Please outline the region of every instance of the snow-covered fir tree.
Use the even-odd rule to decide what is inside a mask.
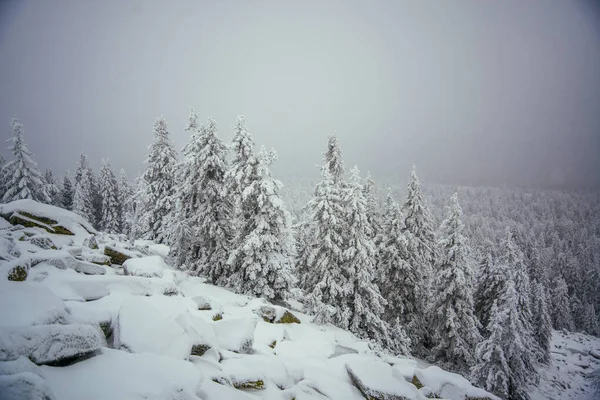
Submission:
[[[328,137],[327,149],[324,155],[324,163],[323,167],[327,169],[333,180],[338,185],[343,179],[345,171],[345,164],[343,160],[342,153],[341,149],[339,145],[339,140],[337,132],[333,131]]]
[[[489,311],[489,322],[485,330],[489,332],[489,337],[477,345],[476,350],[476,358],[477,362],[472,371],[472,381],[487,390],[505,398],[509,396],[509,381],[511,372],[505,352],[508,343],[506,343],[508,334],[512,333],[506,326],[509,316],[509,310],[505,308],[498,310],[498,300],[496,297],[493,301]]]
[[[227,147],[218,136],[216,122],[210,118],[197,137],[197,152],[190,155],[195,158],[191,162],[195,169],[195,181],[183,181],[197,187],[194,206],[196,211],[188,221],[196,230],[195,235],[197,239],[192,245],[199,250],[194,264],[193,273],[204,273],[212,283],[225,283],[227,278],[226,273],[226,267],[232,234],[231,220],[232,216],[232,206],[231,201],[225,190],[225,176],[227,169]],[[269,174],[265,179],[271,179]]]
[[[349,182],[343,193],[344,218],[345,224],[343,232],[344,244],[342,273],[346,275],[350,289],[350,296],[345,298],[345,302],[349,309],[347,314],[349,318],[348,329],[360,337],[370,339],[389,349],[397,351],[407,351],[407,344],[399,342],[400,337],[390,335],[388,326],[382,319],[383,314],[386,303],[374,281],[375,267],[375,248],[367,215],[367,200],[364,195],[358,168],[354,167],[351,171]]]
[[[102,194],[102,216],[100,224],[102,230],[109,233],[121,233],[121,207],[118,183],[110,162],[106,160],[102,160],[102,165],[100,173],[100,190]]]
[[[475,314],[481,325],[481,333],[485,336],[490,333],[485,331],[490,322],[491,310],[494,299],[498,299],[500,295],[505,289],[505,283],[506,277],[509,272],[507,264],[497,262],[492,253],[491,248],[491,243],[488,242],[484,249],[484,251],[479,260],[479,273],[477,281],[477,286],[474,294],[475,308]]]
[[[119,202],[120,206],[119,213],[120,211],[121,231],[127,235],[131,232],[133,217],[133,199],[134,193],[125,170],[121,168],[120,172],[119,183]]]
[[[504,254],[500,262],[508,266],[515,288],[517,299],[517,310],[523,329],[521,333],[521,340],[524,342],[525,350],[528,354],[523,356],[524,367],[533,372],[535,369],[533,364],[534,360],[541,358],[541,352],[534,337],[532,322],[531,302],[530,301],[531,292],[527,267],[524,263],[524,256],[514,240],[513,232],[507,227],[505,237],[501,245],[504,249]]]
[[[46,169],[43,176],[44,181],[45,185],[45,190],[48,196],[49,200],[49,204],[57,206],[61,206],[60,190],[57,185],[53,174],[52,170]]]
[[[435,345],[433,352],[436,359],[454,369],[465,372],[474,364],[475,347],[481,338],[478,329],[479,324],[474,314],[473,291],[473,273],[469,258],[469,249],[462,232],[464,227],[461,219],[462,211],[458,202],[457,194],[453,194],[451,204],[448,208],[448,215],[440,229],[442,236],[439,243],[439,258],[435,268],[435,278],[433,287],[435,291],[431,309]]]
[[[148,191],[146,182],[141,175],[136,178],[136,183],[132,201],[133,212],[132,213],[133,217],[131,221],[131,229],[129,235],[132,240],[141,239],[147,239],[149,234],[148,230],[150,214],[148,210],[150,210],[150,206],[148,203]]]
[[[552,333],[552,325],[551,318],[549,313],[545,286],[540,282],[534,282],[533,294],[532,297],[533,301],[532,308],[532,325],[534,338],[540,351],[536,360],[547,364],[550,360],[550,348]]]
[[[14,159],[5,164],[0,172],[0,175],[4,177],[4,194],[2,200],[5,203],[22,199],[31,199],[37,201],[46,203],[50,201],[45,189],[46,188],[36,162],[32,159],[33,155],[29,150],[24,138],[23,127],[15,117],[11,123],[13,136],[9,141],[13,143],[9,148],[13,155]]]
[[[584,314],[582,328],[583,331],[591,335],[598,336],[600,333],[600,327],[596,313],[595,306],[591,303],[587,302],[584,306]]]
[[[506,290],[493,303],[490,314],[490,322],[486,330],[490,332],[489,337],[477,346],[477,362],[472,371],[472,380],[486,389],[504,398],[512,400],[523,400],[528,399],[527,388],[528,383],[535,382],[535,372],[528,367],[532,360],[528,358],[527,339],[523,338],[526,328],[522,325],[518,309],[519,300],[511,274],[509,274],[506,281]]]
[[[351,286],[347,275],[343,273],[342,266],[343,262],[344,240],[343,236],[344,226],[342,196],[340,188],[334,181],[332,176],[327,168],[323,167],[321,171],[322,179],[316,187],[314,197],[307,206],[311,213],[309,223],[306,252],[299,260],[301,267],[297,268],[302,277],[303,289],[307,292],[306,305],[308,313],[314,316],[314,321],[323,324],[329,323],[342,327],[347,327],[350,316],[346,304],[346,300],[351,293]]]
[[[376,188],[375,183],[370,174],[368,173],[363,186],[364,190],[364,194],[367,201],[367,218],[369,223],[371,227],[371,236],[375,241],[376,245],[380,233],[382,228],[380,219],[379,208],[378,202],[376,196]]]
[[[416,241],[407,239],[405,235],[410,235],[409,231],[403,231],[404,225],[404,217],[397,202],[393,198],[390,191],[387,197],[385,210],[386,222],[382,230],[377,259],[377,272],[380,276],[379,283],[382,295],[388,303],[386,315],[389,323],[397,318],[400,324],[404,326],[411,337],[413,332],[423,332],[422,321],[418,316],[422,316],[425,308],[423,288],[423,277],[420,271],[407,262],[415,250],[410,247]]]
[[[431,273],[436,257],[435,253],[437,245],[432,221],[427,207],[422,195],[420,182],[416,173],[416,169],[413,165],[407,190],[406,200],[401,209],[404,216],[404,231],[408,232],[406,238],[413,241],[409,246],[415,250],[410,253],[411,257],[406,261],[417,270],[422,278],[420,285],[423,289],[423,293],[428,296],[431,292],[430,287]],[[422,321],[423,330],[412,330],[411,335],[414,353],[423,357],[427,354],[426,348],[431,345],[430,333],[424,328],[429,325],[425,311],[417,309],[415,319]],[[429,305],[430,299],[426,297],[423,301]]]
[[[63,181],[62,188],[60,192],[60,197],[61,207],[71,211],[73,207],[74,188],[70,170],[67,170],[63,177]]]
[[[279,194],[282,184],[271,176],[270,165],[275,157],[274,151],[267,153],[264,149],[256,157],[250,156],[247,166],[255,170],[248,175],[250,179],[242,193],[239,202],[240,211],[238,215],[240,219],[236,225],[236,233],[228,263],[234,272],[229,279],[229,285],[235,288],[238,292],[268,299],[286,299],[295,285],[291,262],[294,254],[294,244],[291,232],[291,216],[285,208]]]
[[[147,211],[149,214],[148,221],[148,225],[145,230],[145,236],[158,242],[163,242],[167,232],[167,227],[164,225],[165,219],[174,209],[175,178],[176,168],[176,153],[168,131],[166,121],[161,117],[154,123],[154,142],[149,148],[149,153],[146,161],[146,167],[143,177],[145,181]]]
[[[76,184],[73,200],[73,211],[89,221],[94,221],[95,217],[95,211],[93,205],[91,174],[84,170],[80,175],[79,180]]]
[[[553,325],[554,329],[572,331],[573,329],[573,323],[570,308],[570,301],[567,284],[563,278],[558,276],[553,280],[552,289],[552,313],[551,311]]]

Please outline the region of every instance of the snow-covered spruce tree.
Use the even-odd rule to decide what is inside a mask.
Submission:
[[[504,398],[512,400],[524,400],[529,398],[526,390],[527,384],[535,381],[535,372],[528,367],[532,360],[528,358],[527,339],[523,340],[523,335],[526,328],[522,326],[518,309],[518,298],[512,278],[510,275],[506,285],[506,289],[496,301],[492,307],[490,315],[490,322],[486,330],[490,332],[489,338],[477,345],[477,363],[471,372],[473,380],[488,390]]]
[[[2,201],[5,203],[22,199],[31,199],[37,201],[46,203],[50,201],[45,189],[43,179],[38,169],[37,163],[32,159],[33,155],[29,150],[23,135],[23,127],[16,118],[11,121],[13,137],[9,141],[13,143],[9,148],[12,152],[14,159],[4,165],[0,173],[1,176],[5,177],[4,186],[5,190]]]
[[[333,131],[328,137],[328,142],[327,149],[324,155],[324,163],[323,167],[327,169],[332,178],[334,183],[338,184],[342,182],[345,171],[345,165],[343,159],[338,137],[337,132]]]
[[[407,344],[397,342],[399,338],[391,336],[387,325],[382,319],[386,303],[374,281],[375,265],[375,248],[371,234],[371,229],[367,216],[367,200],[364,195],[358,168],[354,167],[351,171],[351,175],[347,187],[343,192],[343,202],[345,214],[345,228],[343,232],[344,244],[342,271],[348,279],[351,289],[350,296],[346,298],[346,303],[349,308],[349,322],[348,329],[360,337],[370,339],[391,350],[398,351],[407,351]]]
[[[410,247],[415,241],[407,239],[405,235],[410,235],[408,231],[403,232],[404,224],[404,219],[399,206],[390,193],[388,193],[385,212],[386,222],[382,231],[377,260],[377,272],[380,276],[379,285],[382,294],[388,304],[385,316],[387,321],[392,323],[396,318],[407,331],[408,335],[412,337],[412,332],[422,332],[423,315],[425,311],[423,279],[422,273],[407,262],[414,249]]]
[[[490,333],[486,331],[490,321],[491,309],[494,299],[498,299],[500,295],[505,289],[505,283],[509,268],[505,263],[498,262],[493,256],[491,248],[491,243],[487,243],[484,249],[484,254],[480,257],[479,264],[479,272],[477,286],[474,294],[475,308],[475,314],[479,321],[482,335],[486,336]]]
[[[468,372],[475,362],[474,355],[475,347],[481,338],[478,329],[479,324],[474,315],[473,290],[473,273],[468,257],[469,249],[465,238],[462,233],[464,227],[461,219],[462,211],[458,202],[457,193],[452,196],[447,218],[442,224],[440,229],[442,236],[439,243],[439,258],[435,268],[435,278],[433,287],[435,291],[431,309],[432,316],[431,320],[436,344],[433,350],[433,354],[436,359],[453,369],[463,372]]]
[[[375,192],[376,188],[375,183],[370,174],[368,173],[363,187],[364,189],[364,195],[367,201],[367,218],[369,223],[371,227],[371,232],[370,236],[374,239],[376,244],[380,234],[382,227],[380,219],[379,208],[378,203]]]
[[[309,224],[312,229],[309,232],[307,251],[299,259],[304,263],[303,267],[298,269],[302,276],[303,289],[307,292],[306,307],[309,314],[314,315],[314,321],[321,324],[330,323],[347,329],[350,317],[346,304],[346,300],[352,293],[352,287],[347,276],[342,269],[343,262],[344,240],[342,235],[344,230],[342,195],[340,188],[334,181],[328,169],[323,167],[321,171],[322,179],[316,187],[314,197],[307,205],[311,213]]]
[[[532,324],[534,339],[536,340],[539,350],[537,361],[547,363],[550,361],[550,345],[552,334],[552,323],[548,309],[545,286],[540,282],[535,282],[533,290],[532,318],[533,316]]]
[[[598,336],[600,333],[600,328],[596,314],[595,308],[593,304],[588,302],[584,304],[584,314],[582,327],[583,331],[590,335]]]
[[[150,205],[147,198],[148,192],[146,183],[142,176],[138,176],[136,179],[136,183],[132,201],[133,213],[132,212],[133,217],[131,221],[131,230],[129,234],[131,240],[142,239],[148,239],[149,233],[147,228],[149,225],[150,211]]]
[[[406,261],[420,272],[422,277],[423,293],[427,296],[424,300],[427,305],[432,300],[427,297],[433,292],[430,288],[431,282],[431,275],[432,269],[436,260],[436,249],[437,245],[432,221],[425,202],[422,196],[420,183],[414,165],[410,176],[410,181],[407,187],[407,192],[406,201],[402,207],[402,212],[405,218],[404,223],[404,231],[410,234],[405,236],[414,242],[409,246],[415,250],[411,252],[411,257]],[[431,340],[431,335],[426,328],[421,331],[413,330],[410,337],[413,341],[413,349],[416,355],[423,356],[427,355],[427,349],[432,345]],[[422,327],[429,326],[428,315],[424,314],[417,317],[423,322]]]
[[[554,329],[572,331],[573,329],[573,323],[570,308],[570,301],[567,284],[562,277],[558,276],[553,280],[552,289],[552,320]]]
[[[528,269],[524,263],[524,255],[514,241],[512,231],[507,228],[505,237],[502,244],[505,252],[501,261],[510,268],[511,274],[514,284],[517,297],[518,312],[523,328],[521,338],[525,344],[525,348],[528,353],[523,359],[525,363],[525,368],[535,371],[532,361],[542,357],[540,355],[542,352],[535,341],[532,323],[533,317],[532,317],[530,297],[531,297]]]
[[[44,181],[45,185],[45,190],[47,194],[49,199],[49,203],[56,206],[60,206],[60,190],[58,187],[54,178],[52,170],[46,169],[43,176]]]
[[[121,231],[126,234],[130,234],[133,217],[133,197],[134,193],[124,168],[120,170],[119,185],[119,201],[120,207],[119,211],[120,215],[119,218],[121,222]]]
[[[197,182],[189,182],[197,186],[196,204],[195,204],[196,211],[189,221],[196,229],[196,242],[192,245],[199,250],[192,270],[194,274],[203,273],[213,283],[223,283],[227,281],[226,268],[232,235],[231,219],[232,215],[232,205],[230,199],[225,190],[225,176],[227,169],[227,147],[217,135],[217,128],[214,120],[210,119],[197,137],[198,143],[198,153],[193,155],[195,159],[193,164],[197,166],[196,174]],[[264,179],[271,179],[267,170]]]
[[[182,202],[180,198],[177,198],[173,215],[175,218],[171,222],[168,231],[167,241],[170,245],[170,253],[174,260],[176,266],[183,269],[187,269],[186,263],[188,262],[192,248],[194,234],[194,230],[186,219],[180,217],[184,215]]]
[[[61,207],[68,210],[72,210],[73,206],[74,188],[70,170],[66,170],[63,180],[62,188],[60,192],[60,199]]]
[[[239,233],[239,229],[251,215],[248,211],[243,209],[242,195],[248,186],[257,179],[256,174],[258,159],[254,153],[254,142],[251,134],[247,129],[244,115],[239,115],[237,119],[230,148],[233,154],[229,169],[226,173],[225,180],[226,195],[232,200],[233,216],[232,227],[233,231]],[[227,266],[228,270],[225,274],[228,280],[237,270],[238,264],[228,262]]]
[[[83,217],[90,222],[94,221],[95,217],[94,209],[92,201],[92,197],[91,174],[87,173],[82,173],[78,182],[76,185],[73,200],[73,211]]]
[[[102,216],[100,225],[102,230],[109,233],[120,233],[122,225],[120,212],[121,208],[119,188],[118,183],[111,165],[109,161],[103,159],[100,174],[100,190],[102,194]]]
[[[146,184],[145,188],[147,192],[145,196],[148,208],[149,216],[145,234],[148,238],[162,243],[167,233],[167,228],[164,224],[165,219],[174,209],[175,174],[176,170],[176,152],[170,139],[165,119],[161,117],[154,123],[154,142],[149,148],[149,153],[146,161],[146,167],[143,177]]]
[[[511,372],[504,352],[507,344],[509,344],[505,342],[508,331],[506,326],[509,310],[505,309],[499,310],[497,305],[498,299],[496,298],[492,303],[489,314],[490,316],[488,325],[485,330],[489,332],[489,337],[477,345],[476,350],[476,358],[477,362],[472,371],[472,381],[489,391],[507,399],[509,392],[509,379]]]
[[[278,194],[283,184],[271,176],[270,165],[275,157],[274,151],[267,153],[263,148],[257,157],[250,156],[247,166],[255,171],[248,174],[250,181],[245,181],[247,185],[241,194],[239,202],[240,211],[231,253],[228,262],[234,272],[229,279],[229,285],[241,293],[269,299],[286,299],[296,282],[292,272],[291,262],[294,255],[294,244],[291,232],[291,217]]]
[[[300,231],[297,236],[297,249],[296,270],[302,288],[308,293],[315,289],[315,284],[322,279],[314,277],[312,269],[316,261],[312,258],[317,254],[323,254],[328,252],[317,239],[317,235],[325,230],[322,224],[328,224],[334,221],[337,226],[337,241],[331,245],[331,249],[338,247],[342,250],[342,240],[341,233],[344,219],[342,203],[342,190],[345,185],[343,178],[345,167],[335,130],[328,138],[327,148],[322,161],[321,172],[323,179],[316,187],[313,198],[306,207],[310,217],[309,221],[299,224]],[[311,300],[312,308],[315,309],[319,305],[315,302],[318,298],[313,296]],[[341,262],[341,258],[329,254],[324,256]],[[333,301],[325,293],[324,298],[325,304],[329,304]],[[334,214],[324,214],[318,207],[327,207],[326,212]],[[323,324],[327,318],[324,314],[318,318]],[[325,312],[330,311],[327,306],[318,307]],[[341,318],[341,314],[336,314],[336,319]],[[339,326],[339,323],[329,321]],[[321,220],[324,216],[326,220]]]

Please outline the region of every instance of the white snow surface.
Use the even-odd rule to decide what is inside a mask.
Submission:
[[[63,269],[45,262],[30,267],[26,282],[9,282],[0,278],[0,339],[9,353],[0,364],[0,390],[26,398],[27,393],[45,393],[49,399],[101,399],[279,399],[364,399],[347,370],[352,370],[366,389],[408,398],[423,400],[425,391],[416,389],[410,382],[416,373],[433,390],[441,390],[446,398],[463,400],[465,394],[477,393],[490,400],[495,397],[471,386],[467,380],[412,358],[374,353],[370,344],[339,328],[312,324],[310,316],[297,311],[299,303],[288,309],[300,320],[300,324],[280,324],[266,322],[255,314],[256,308],[269,303],[204,283],[205,279],[190,276],[169,266],[168,248],[146,241],[137,241],[132,245],[117,235],[98,234],[99,249],[82,249],[83,241],[89,236],[87,222],[67,211],[33,202],[23,201],[0,206],[0,214],[20,210],[60,221],[70,221],[83,227],[73,236],[50,235],[58,247],[73,256],[88,259],[101,255],[105,244],[130,251],[137,258],[126,262],[142,272],[137,276],[126,275],[122,266],[101,267],[104,275],[85,275],[83,268]],[[578,399],[577,395],[592,394],[584,375],[598,366],[598,361],[588,354],[592,350],[600,351],[600,341],[587,336],[555,334],[553,349],[553,363],[543,373],[539,388],[532,388],[532,399]],[[24,232],[47,235],[35,227],[21,230],[0,229],[0,267],[17,258],[16,252],[30,256],[43,250],[22,239]],[[68,366],[35,366],[19,356],[31,357],[41,364],[57,355],[78,353],[77,347],[63,346],[60,340],[78,335],[86,340],[77,341],[80,350],[100,349],[92,357]],[[202,345],[210,348],[201,356],[190,356],[192,345]],[[65,257],[65,253],[55,250],[46,250],[39,255]],[[28,335],[37,339],[35,350],[21,340]],[[100,338],[100,322],[107,331],[108,339]],[[259,389],[242,389],[244,385],[258,385]],[[278,315],[286,309],[273,305]],[[459,388],[451,392],[443,388]]]
[[[149,257],[133,258],[127,260],[122,264],[126,275],[146,277],[150,278],[155,277],[161,278],[166,267],[166,265],[162,257],[158,256],[147,256]]]

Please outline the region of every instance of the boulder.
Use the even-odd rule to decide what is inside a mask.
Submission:
[[[200,296],[195,296],[190,299],[196,304],[198,310],[212,310],[212,306],[210,301],[203,296],[199,295]]]
[[[288,310],[278,306],[268,305],[262,305],[255,309],[254,313],[260,317],[266,322],[271,323],[301,323],[299,319]]]
[[[208,350],[215,347],[218,343],[216,336],[211,323],[207,321],[203,318],[188,311],[179,315],[175,320],[184,330],[188,336],[192,344],[191,355],[201,356]]]
[[[109,246],[105,246],[104,251],[104,255],[108,256],[110,259],[112,264],[121,265],[127,260],[131,258],[131,257]]]
[[[261,317],[264,321],[269,323],[273,323],[276,317],[276,311],[275,307],[268,305],[264,305],[259,307],[259,308],[254,310],[254,313]]]
[[[56,251],[57,247],[53,240],[48,236],[45,236],[40,235],[29,238],[31,239],[28,241],[32,244],[45,250],[49,250],[52,249]]]
[[[19,282],[25,281],[28,275],[28,268],[20,265],[16,265],[16,266],[11,267],[6,271],[7,275],[7,279],[10,281],[14,281]]]
[[[64,302],[59,298],[45,285],[35,282],[0,282],[0,320],[0,327],[14,327],[60,323],[65,324],[70,322],[71,318],[66,309]]]
[[[123,264],[122,263],[125,275],[139,276],[148,278],[157,277],[162,277],[164,270],[168,268],[163,259],[159,256],[146,256],[148,257],[134,258],[127,259]]]
[[[91,249],[97,249],[99,248],[96,236],[94,235],[89,235],[83,242],[83,246],[87,247]]]
[[[68,365],[94,355],[100,348],[101,343],[97,329],[90,325],[38,325],[29,327],[9,328],[0,328],[0,360],[4,361],[16,359],[23,354],[36,364],[58,366]]]
[[[418,387],[419,384],[425,387],[430,388],[435,395],[439,397],[451,400],[476,399],[480,399],[495,400],[499,398],[482,389],[472,386],[470,382],[461,375],[445,371],[435,365],[424,369],[416,369],[413,379],[413,384]]]
[[[283,323],[287,324],[290,323],[301,323],[301,321],[294,315],[289,311],[285,310],[283,314],[278,318],[275,319],[275,323]]]
[[[417,389],[412,385],[406,381],[397,379],[393,375],[391,366],[383,362],[367,359],[362,359],[356,358],[346,363],[346,368],[351,380],[367,400],[405,400],[417,398]]]
[[[151,302],[144,297],[133,297],[128,299],[121,305],[113,331],[114,347],[134,353],[147,352],[185,360],[191,354],[191,345],[189,337],[180,325],[171,319],[170,316],[153,306]]]
[[[102,266],[96,264],[83,261],[79,261],[75,269],[78,272],[82,273],[86,275],[105,275],[106,273],[106,268]]]
[[[254,316],[243,316],[245,317],[223,319],[214,324],[214,330],[221,348],[238,353],[251,353],[254,341],[254,333],[257,323],[257,318]]]
[[[4,400],[55,400],[56,398],[48,386],[45,380],[40,376],[30,372],[22,372],[22,373],[0,376],[0,397]]]

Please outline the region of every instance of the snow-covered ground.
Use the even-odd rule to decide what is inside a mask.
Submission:
[[[154,399],[158,400],[213,399],[424,399],[433,395],[449,399],[482,398],[497,399],[492,395],[472,386],[462,377],[415,359],[376,354],[368,343],[341,329],[309,323],[311,318],[292,307],[286,308],[207,284],[203,280],[172,269],[168,264],[168,248],[145,241],[127,242],[123,237],[97,233],[82,219],[67,211],[26,201],[0,206],[0,336],[0,399]],[[590,355],[590,350],[600,352],[599,339],[577,334],[565,336],[556,332],[553,343],[553,364],[543,372],[539,387],[531,391],[534,399],[584,399],[593,396],[585,374],[599,367],[599,360]],[[58,235],[54,226],[63,226],[75,235]],[[30,227],[14,226],[8,222],[16,214],[12,221],[30,221]]]

